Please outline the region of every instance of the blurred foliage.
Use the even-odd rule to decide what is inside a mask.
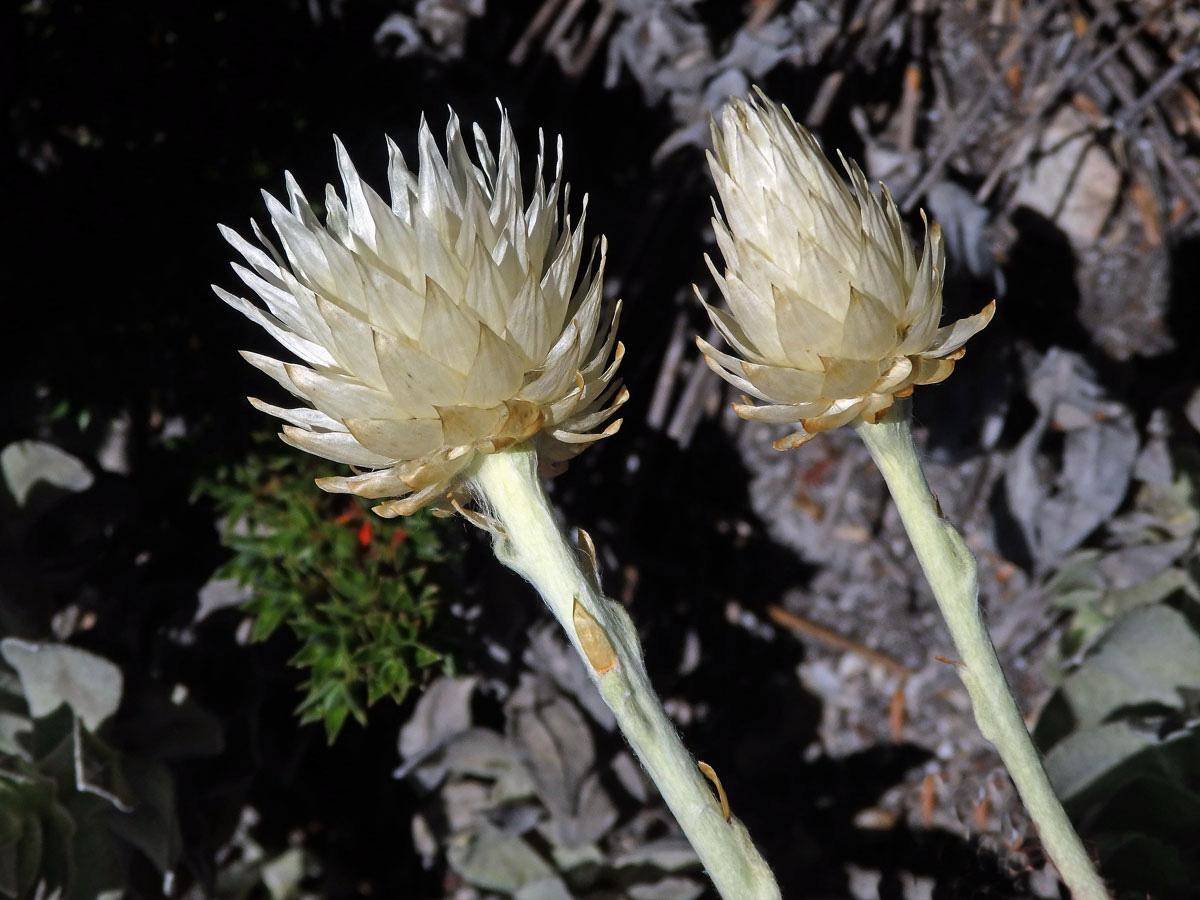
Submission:
[[[1200,527],[1196,488],[1199,467],[1191,448],[1176,448],[1171,465],[1138,488],[1132,510],[1112,524],[1116,545],[1105,550],[1085,549],[1068,556],[1046,587],[1053,604],[1070,614],[1054,658],[1048,661],[1049,676],[1059,684],[1039,719],[1034,737],[1046,752],[1046,767],[1056,788],[1102,858],[1103,873],[1121,897],[1182,896],[1200,882],[1200,644],[1200,586],[1197,582],[1195,543]],[[1143,456],[1154,452],[1153,440]]]
[[[10,668],[0,668],[0,896],[6,898],[58,897],[62,900],[86,900],[123,894],[130,884],[152,871],[157,881],[168,884],[183,854],[175,780],[165,760],[179,751],[174,742],[179,733],[208,736],[192,743],[185,752],[193,756],[218,752],[221,745],[219,725],[182,695],[148,717],[132,716],[118,728],[111,724],[123,698],[123,682],[118,667],[102,657],[62,643],[28,643],[9,637],[0,642],[0,655]],[[128,752],[126,744],[136,744],[138,752]]]
[[[302,645],[290,662],[308,671],[298,712],[303,722],[323,722],[331,743],[349,715],[364,724],[367,708],[386,696],[400,703],[421,671],[440,664],[443,671],[452,671],[452,660],[426,643],[439,606],[439,589],[430,568],[448,560],[440,531],[431,515],[418,514],[397,522],[381,519],[359,498],[324,493],[313,484],[314,477],[327,473],[328,464],[296,451],[255,454],[205,480],[199,490],[214,500],[223,520],[223,542],[236,554],[216,575],[234,580],[251,590],[245,607],[254,617],[251,639],[262,642],[285,624]]]
[[[128,477],[98,467],[96,456],[66,453],[61,434],[54,441],[22,440],[0,447],[0,900],[153,900],[166,896],[228,900],[312,900],[348,867],[335,853],[331,859],[299,839],[290,819],[280,825],[272,809],[304,774],[278,764],[280,745],[292,752],[313,743],[297,733],[288,692],[295,679],[278,679],[279,647],[256,650],[233,643],[235,617],[212,615],[233,592],[195,592],[219,557],[196,549],[204,539],[216,543],[209,504],[187,504],[187,493],[175,492],[171,538],[190,551],[156,571],[157,544],[145,551],[122,521],[137,495]],[[140,628],[161,627],[136,615],[143,595],[173,623],[155,650],[128,640]],[[317,788],[304,792],[301,819],[336,823]],[[321,768],[340,758],[364,759],[362,734],[332,750],[320,748]],[[49,417],[69,439],[80,417],[56,405]],[[186,592],[175,562],[181,558],[203,572]],[[108,555],[125,558],[147,581],[136,593],[126,571]],[[186,510],[202,514],[201,532],[180,525]],[[158,531],[158,519],[142,513],[135,522]],[[367,775],[380,797],[389,796],[374,774]],[[374,762],[347,774],[378,773]],[[185,601],[172,607],[167,601],[180,593]]]
[[[247,833],[258,817],[249,807],[242,810],[242,824],[217,855],[222,864],[203,887],[192,881],[182,823],[189,814],[178,798],[178,782],[168,762],[181,756],[212,756],[223,750],[220,723],[179,690],[168,697],[126,697],[121,671],[111,661],[73,646],[57,643],[29,643],[8,637],[0,642],[0,845],[0,898],[7,900],[110,900],[171,895],[185,887],[190,898],[312,900],[303,883],[318,867],[307,848],[293,847],[272,857]],[[122,704],[140,712],[117,715]]]
[[[400,735],[399,748],[405,762],[397,772],[416,788],[422,801],[413,825],[414,841],[428,864],[440,859],[483,900],[695,900],[706,892],[698,860],[665,808],[650,802],[656,791],[627,748],[610,749],[616,722],[592,687],[582,663],[554,623],[531,629],[527,660],[534,671],[523,672],[515,686],[503,686],[503,732],[483,724],[496,687],[474,676],[435,679],[421,696]]]
[[[100,587],[104,553],[129,535],[116,526],[130,497],[113,490],[113,477],[47,441],[23,440],[0,449],[0,509],[3,515],[0,596],[0,898],[78,900],[123,896],[160,896],[170,884],[187,883],[196,871],[185,863],[185,842],[179,793],[192,787],[177,780],[175,767],[219,755],[225,745],[221,722],[195,702],[183,685],[144,677],[155,662],[144,655],[127,671],[107,655],[67,642],[68,638],[121,648],[103,635],[110,619]],[[112,590],[124,599],[135,596],[127,580]],[[137,620],[110,618],[126,634]],[[88,564],[66,562],[81,558],[87,549]],[[105,536],[107,543],[92,540],[93,532]]]

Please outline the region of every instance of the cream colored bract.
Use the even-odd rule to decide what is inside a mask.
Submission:
[[[949,375],[966,341],[990,321],[994,303],[975,315],[939,329],[944,258],[938,226],[928,227],[923,254],[918,261],[890,194],[876,199],[857,165],[842,158],[853,191],[830,164],[811,135],[785,109],[761,95],[757,101],[732,100],[713,127],[714,151],[708,159],[725,214],[712,220],[727,269],[723,277],[705,257],[733,314],[704,303],[714,324],[738,355],[725,354],[698,338],[707,362],[722,378],[766,404],[735,403],[736,413],[747,419],[800,424],[800,430],[774,443],[779,450],[800,445],[817,433],[860,419],[877,422],[898,396],[907,396],[914,385],[936,383]]]
[[[323,489],[388,501],[374,508],[383,516],[407,515],[424,506],[446,509],[461,500],[463,479],[475,458],[530,440],[544,469],[555,471],[586,444],[617,432],[620,419],[597,431],[628,396],[614,376],[624,350],[614,337],[620,303],[604,316],[602,290],[606,243],[593,244],[583,273],[585,207],[575,228],[566,213],[570,189],[561,187],[561,139],[554,182],[543,185],[541,151],[530,201],[526,207],[517,149],[506,115],[502,120],[498,153],[494,156],[479,126],[473,127],[478,164],[471,161],[457,119],[451,111],[443,158],[424,119],[419,130],[419,169],[415,175],[389,139],[391,206],[361,180],[340,141],[335,143],[345,199],[330,186],[325,194],[326,222],[322,226],[291,174],[285,176],[289,207],[266,194],[267,207],[283,253],[252,223],[263,250],[224,226],[221,233],[250,265],[233,264],[238,276],[264,302],[266,309],[214,286],[219,296],[265,329],[306,366],[247,352],[242,356],[310,406],[287,410],[250,398],[254,406],[284,420],[282,440],[317,455],[362,469],[357,475],[320,479]]]

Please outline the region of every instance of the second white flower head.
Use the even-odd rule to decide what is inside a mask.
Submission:
[[[729,305],[729,312],[705,304],[714,323],[737,355],[726,354],[699,340],[707,362],[720,376],[766,405],[734,404],[743,418],[799,424],[801,429],[775,443],[778,449],[797,446],[817,433],[859,419],[876,422],[898,397],[910,393],[913,386],[940,381],[950,374],[965,342],[991,319],[993,303],[978,314],[939,329],[944,258],[938,226],[928,229],[923,253],[917,258],[891,196],[874,197],[858,165],[843,159],[850,186],[838,175],[812,136],[785,109],[760,95],[759,101],[731,100],[713,127],[714,150],[708,159],[725,215],[712,220],[725,265],[723,276],[709,259],[710,269]]]

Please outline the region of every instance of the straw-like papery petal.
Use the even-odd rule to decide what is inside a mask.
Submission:
[[[312,431],[347,431],[346,427],[340,422],[331,418],[318,410],[305,407],[290,409],[281,408],[264,402],[254,397],[248,397],[249,402],[258,410],[274,416],[299,427]]]
[[[775,443],[781,449],[800,445],[815,434],[859,419],[877,422],[898,397],[908,396],[914,385],[937,383],[948,376],[966,341],[990,322],[995,303],[976,314],[940,328],[944,255],[939,227],[927,225],[924,247],[918,258],[887,188],[877,198],[857,164],[840,157],[849,182],[840,177],[815,140],[788,112],[759,93],[757,99],[729,102],[713,127],[713,152],[707,156],[722,207],[712,225],[726,266],[721,273],[706,255],[705,259],[729,307],[727,312],[704,303],[712,321],[734,353],[725,353],[699,338],[698,343],[710,367],[741,392],[769,405],[733,404],[743,418],[780,423],[800,423],[801,429]]]
[[[280,436],[286,443],[327,459],[356,466],[378,467],[387,464],[387,457],[373,452],[364,447],[351,435],[345,432],[314,432],[286,424]]]
[[[806,403],[782,405],[773,404],[761,406],[756,406],[747,402],[733,404],[734,409],[740,417],[750,420],[767,422],[777,424],[789,424],[801,421],[805,417],[815,414],[825,408],[825,404],[819,403]]]
[[[986,326],[994,313],[994,300],[981,312],[938,329],[925,354],[933,357],[944,358],[958,351],[973,336]]]
[[[543,180],[544,146],[528,198],[522,187],[517,146],[505,115],[495,154],[478,125],[472,128],[477,162],[473,163],[457,119],[451,111],[442,153],[424,117],[417,136],[417,171],[410,171],[399,148],[388,139],[390,204],[365,183],[341,141],[334,139],[342,193],[327,185],[323,226],[294,178],[285,174],[286,202],[265,196],[277,244],[252,222],[259,247],[222,225],[221,233],[245,260],[234,272],[265,306],[215,287],[218,296],[255,322],[305,365],[247,352],[244,358],[311,406],[291,409],[251,400],[256,407],[284,421],[282,439],[301,449],[364,471],[319,479],[322,489],[387,501],[375,509],[384,516],[408,514],[426,506],[449,510],[464,502],[464,482],[478,456],[531,440],[548,470],[556,471],[585,445],[615,432],[620,420],[609,421],[628,395],[614,378],[624,349],[614,340],[619,304],[605,316],[602,285],[606,245],[584,246],[584,212],[574,224],[566,213],[570,192],[562,180],[561,139],[551,184]]]
[[[826,374],[785,367],[743,362],[741,367],[747,379],[767,398],[777,403],[784,403],[789,401],[779,398],[790,398],[810,396],[819,400],[826,381]]]

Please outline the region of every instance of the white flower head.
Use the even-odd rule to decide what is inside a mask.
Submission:
[[[253,405],[285,421],[281,437],[288,444],[358,469],[357,474],[319,479],[322,489],[387,501],[374,508],[382,516],[407,515],[427,505],[445,511],[465,500],[463,484],[479,454],[494,453],[521,442],[532,442],[544,470],[554,472],[589,443],[618,431],[620,419],[599,430],[628,396],[614,376],[624,352],[615,335],[620,303],[605,314],[602,285],[606,246],[603,238],[584,251],[586,196],[577,225],[567,215],[569,188],[562,184],[561,138],[554,181],[544,185],[542,147],[527,206],[518,155],[508,117],[502,114],[498,152],[494,154],[478,124],[473,129],[477,163],[471,160],[456,116],[450,111],[443,157],[423,117],[418,138],[419,168],[414,174],[389,138],[391,205],[363,182],[339,140],[334,139],[345,199],[327,186],[323,226],[291,175],[285,175],[288,206],[265,194],[266,205],[283,252],[252,222],[261,248],[222,225],[222,234],[247,262],[232,267],[266,308],[214,286],[217,295],[260,325],[304,364],[287,362],[248,352],[241,354],[307,405],[288,410],[251,398]]]
[[[713,224],[726,267],[723,275],[705,258],[729,305],[730,313],[704,303],[714,324],[737,355],[725,354],[698,338],[705,360],[721,377],[766,405],[755,405],[748,399],[733,406],[742,418],[801,425],[799,430],[775,443],[778,450],[798,446],[817,433],[859,419],[878,422],[897,397],[907,396],[915,385],[936,383],[950,375],[966,341],[990,321],[995,303],[975,315],[940,328],[944,255],[938,225],[928,226],[924,250],[918,260],[890,194],[874,197],[859,166],[842,158],[851,185],[840,177],[811,135],[786,110],[759,93],[759,100],[729,102],[713,127],[714,150],[708,159],[725,214],[716,213]]]

